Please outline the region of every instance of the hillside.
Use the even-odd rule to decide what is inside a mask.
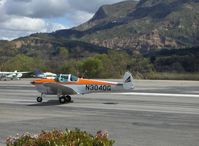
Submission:
[[[76,58],[74,57],[82,58],[91,56],[92,54],[101,53],[106,53],[108,49],[109,48],[103,47],[97,46],[97,45],[84,42],[76,40],[64,40],[64,41],[51,37],[50,38],[48,34],[35,34],[30,36],[21,38],[11,41],[0,41],[0,60],[6,60],[15,56],[18,54],[24,54],[31,57],[40,57],[47,60],[51,59],[53,57],[59,57],[60,48],[64,48],[65,49],[69,52],[70,58]],[[39,35],[38,37],[35,35]]]
[[[32,70],[36,68],[56,72],[62,72],[83,73],[89,77],[120,77],[126,69],[126,66],[131,67],[131,71],[140,78],[147,78],[148,74],[151,76],[154,72],[174,72],[187,73],[198,72],[199,16],[199,0],[143,0],[137,1],[130,0],[110,5],[105,5],[99,8],[95,15],[87,22],[71,29],[59,30],[52,33],[38,33],[16,39],[12,41],[0,41],[0,70]],[[123,50],[128,53],[122,53]]]
[[[109,48],[119,50],[127,49],[133,51],[144,53],[150,50],[157,50],[167,48],[167,49],[191,47],[199,45],[199,0],[166,0],[162,1],[158,0],[144,0],[136,1],[131,0],[109,5],[101,6],[91,20],[77,27],[71,29],[61,30],[51,33],[38,33],[22,38],[17,39],[10,42],[4,42],[0,47],[0,51],[6,55],[5,50],[8,46],[12,53],[8,52],[9,56],[16,52],[21,53],[34,54],[34,49],[30,48],[37,48],[39,54],[43,52],[49,54],[49,52],[56,52],[57,47],[64,47],[75,53],[77,49],[81,49],[83,51],[99,53],[104,52]]]
[[[139,2],[127,1],[112,5],[106,5],[101,7],[96,13],[93,18],[84,24],[70,30],[64,30],[58,31],[52,34],[54,36],[58,36],[61,38],[77,39],[83,41],[113,49],[122,49],[127,48],[131,50],[137,50],[143,52],[153,49],[170,48],[180,48],[196,46],[199,42],[199,0],[166,0],[162,1],[158,0],[142,0]]]

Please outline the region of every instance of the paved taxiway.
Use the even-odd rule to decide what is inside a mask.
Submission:
[[[50,130],[54,128],[64,129],[67,128],[71,129],[78,128],[88,131],[93,134],[99,130],[108,130],[111,138],[116,141],[115,146],[194,146],[199,145],[199,82],[191,81],[136,81],[136,88],[132,93],[114,94],[93,94],[72,96],[74,102],[69,104],[60,105],[56,99],[56,97],[50,96],[41,104],[36,103],[35,99],[38,93],[30,83],[30,80],[22,80],[20,81],[0,81],[0,146],[4,146],[6,136],[20,134],[25,132],[38,133],[43,129]]]

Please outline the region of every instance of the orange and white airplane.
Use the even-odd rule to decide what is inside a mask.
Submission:
[[[99,92],[120,92],[124,90],[128,90],[134,88],[133,78],[131,74],[132,73],[126,72],[123,78],[123,82],[122,83],[116,82],[103,81],[90,79],[77,78],[76,76],[69,74],[59,74],[56,79],[38,79],[31,82],[31,84],[35,85],[37,90],[41,93],[41,96],[37,97],[37,102],[42,102],[43,96],[44,95],[57,95],[58,99],[61,104],[72,101],[71,100],[71,96],[69,95],[81,94],[85,94]]]

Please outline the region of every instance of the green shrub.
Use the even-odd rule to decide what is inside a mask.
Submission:
[[[85,131],[81,131],[78,129],[73,130],[75,131],[71,131],[67,129],[63,131],[59,130],[47,131],[43,131],[39,134],[37,135],[25,134],[21,136],[17,135],[16,137],[8,137],[6,141],[7,146],[112,146],[114,143],[114,141],[108,139],[108,133],[105,131],[101,131],[97,132],[96,136],[94,136],[90,134]]]

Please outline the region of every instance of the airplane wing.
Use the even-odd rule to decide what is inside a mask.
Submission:
[[[31,72],[16,72],[19,73],[24,74],[29,73]]]
[[[1,78],[4,77],[8,77],[13,75],[13,73],[7,72],[0,72],[0,76]]]
[[[0,72],[0,75],[4,75],[11,74],[10,72]]]
[[[55,92],[60,93],[64,95],[70,95],[81,94],[79,93],[74,89],[73,88],[66,85],[59,84],[55,83],[44,83],[44,86],[52,88],[50,89],[53,90]]]

